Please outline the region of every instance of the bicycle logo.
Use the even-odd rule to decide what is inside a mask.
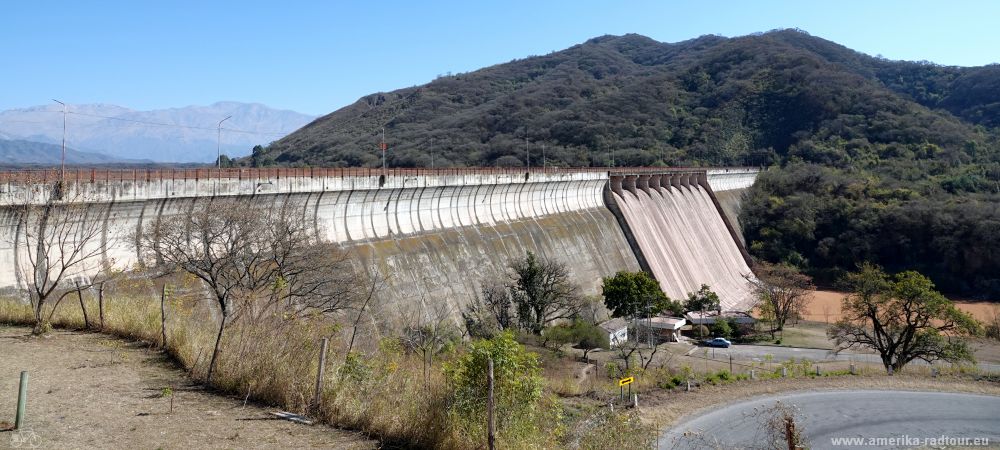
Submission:
[[[41,445],[41,438],[38,434],[31,430],[15,430],[10,436],[11,448],[26,448],[30,449],[39,448]]]

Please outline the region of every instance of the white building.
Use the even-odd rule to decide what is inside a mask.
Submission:
[[[678,342],[681,335],[681,328],[685,326],[687,322],[684,318],[660,316],[647,319],[638,319],[637,324],[641,327],[649,327],[652,331],[658,342]]]
[[[629,324],[624,318],[614,318],[597,325],[607,333],[610,346],[612,347],[626,343],[628,339],[628,332]]]

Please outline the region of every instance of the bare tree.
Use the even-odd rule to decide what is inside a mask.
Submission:
[[[433,358],[459,337],[453,322],[451,310],[446,302],[439,302],[429,305],[422,296],[419,308],[408,313],[400,313],[406,322],[402,332],[402,342],[408,350],[420,354],[422,358],[425,388],[428,381],[429,369],[433,362]]]
[[[56,297],[60,299],[74,291],[89,288],[97,278],[92,278],[88,273],[93,274],[100,270],[106,242],[102,243],[104,219],[109,204],[90,204],[74,200],[57,200],[55,195],[43,203],[32,203],[30,199],[24,203],[11,208],[16,231],[13,237],[14,251],[23,248],[27,256],[26,263],[14,269],[20,271],[28,289],[35,322],[33,332],[37,334],[43,332],[46,319],[43,313],[46,304]],[[113,235],[106,238],[113,240]]]
[[[653,341],[649,333],[653,333],[652,329],[645,327],[639,325],[639,321],[633,321],[633,338],[619,343],[613,347],[617,358],[621,360],[625,364],[624,373],[631,373],[632,363],[634,358],[638,358],[639,365],[643,370],[648,369],[659,349],[659,345],[655,342],[651,347],[648,343]],[[643,350],[649,350],[648,354]],[[644,338],[642,333],[646,333]]]
[[[771,334],[774,338],[774,333],[782,331],[786,322],[795,317],[803,310],[810,296],[810,290],[814,287],[809,277],[801,273],[794,267],[787,265],[776,265],[765,263],[759,263],[754,270],[756,278],[748,274],[744,276],[751,285],[759,302],[759,307],[765,315],[772,319]]]
[[[221,314],[221,318],[206,378],[211,381],[224,331],[227,325],[241,318],[255,322],[266,317],[292,318],[305,313],[328,313],[348,308],[361,288],[345,254],[337,247],[320,239],[316,229],[308,224],[292,206],[275,211],[245,200],[231,199],[216,199],[195,208],[192,213],[160,218],[137,236],[144,261],[168,271],[182,271],[200,279],[212,294]]]
[[[512,273],[508,289],[511,295],[521,327],[538,335],[546,325],[557,320],[575,318],[584,307],[584,302],[575,285],[571,282],[567,268],[563,263],[545,258],[539,258],[529,251],[525,257],[514,261],[510,266]]]
[[[263,228],[257,237],[261,245],[270,245],[263,250],[264,255],[260,264],[248,264],[257,272],[249,279],[262,279],[266,283],[250,283],[258,290],[251,295],[240,296],[241,308],[251,320],[258,322],[268,315],[281,314],[287,319],[315,313],[330,313],[346,309],[366,292],[365,283],[360,283],[358,274],[353,270],[349,254],[334,243],[321,240],[314,229],[301,214],[297,214],[287,205],[275,215],[270,215],[261,220]]]
[[[513,303],[507,287],[497,280],[492,280],[483,285],[478,296],[464,308],[461,314],[466,330],[470,337],[479,338],[491,338],[497,333],[515,326],[514,320]]]

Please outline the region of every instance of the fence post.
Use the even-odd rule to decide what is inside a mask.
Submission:
[[[166,320],[165,315],[165,305],[168,294],[168,288],[167,284],[164,284],[161,291],[161,347],[166,349],[167,343],[167,338],[165,324]]]
[[[321,406],[323,386],[327,352],[329,338],[323,338],[321,342],[321,346],[319,358],[319,364],[316,381],[314,401],[313,403],[315,408],[317,409]]]
[[[26,371],[21,371],[20,376],[19,390],[16,413],[14,430],[21,429],[24,422],[27,396],[28,372]]]
[[[491,357],[488,360],[488,402],[487,406],[488,412],[488,450],[495,450],[495,435],[494,412],[494,380],[493,361]]]

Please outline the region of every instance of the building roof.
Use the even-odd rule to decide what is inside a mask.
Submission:
[[[685,313],[685,317],[693,323],[705,322],[706,321],[710,323],[715,321],[720,315],[717,311],[707,311],[704,313],[696,311]],[[721,317],[735,319],[739,322],[749,322],[754,320],[749,313],[735,310],[722,311]]]
[[[628,327],[628,323],[625,319],[621,318],[614,318],[597,325],[602,329],[610,333],[614,333],[619,331]]]
[[[674,329],[678,329],[685,325],[687,321],[683,318],[671,317],[665,317],[662,316],[658,317],[654,317],[649,320],[651,327],[656,328]]]

